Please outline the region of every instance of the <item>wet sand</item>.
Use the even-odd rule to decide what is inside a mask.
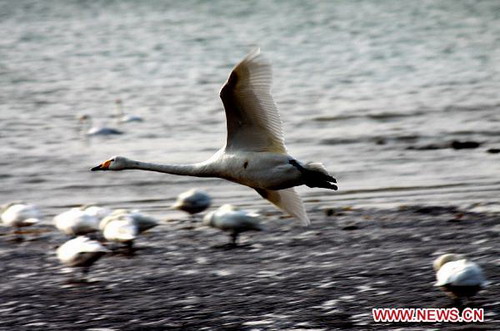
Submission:
[[[450,207],[406,207],[389,210],[365,209],[319,209],[310,213],[313,226],[303,229],[277,212],[266,216],[268,231],[242,235],[240,248],[228,250],[220,246],[228,241],[227,236],[213,229],[192,226],[186,219],[169,221],[147,233],[137,241],[135,255],[128,256],[122,252],[106,256],[97,263],[91,272],[89,282],[84,284],[65,284],[68,276],[55,258],[54,247],[64,242],[64,237],[48,226],[38,227],[39,233],[29,233],[26,241],[20,244],[11,242],[4,228],[0,237],[0,248],[2,281],[0,287],[0,330],[84,330],[98,328],[113,330],[181,330],[331,330],[349,328],[380,330],[400,328],[415,330],[430,328],[453,330],[478,329],[496,329],[500,322],[500,276],[499,215],[475,213]],[[446,252],[464,253],[482,266],[491,285],[474,298],[469,306],[485,308],[486,323],[409,323],[376,324],[372,321],[371,309],[385,307],[452,308],[451,300],[433,286],[434,274],[431,264],[436,255]]]

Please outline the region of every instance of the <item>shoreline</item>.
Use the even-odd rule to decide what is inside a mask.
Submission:
[[[383,330],[389,327],[457,329],[471,327],[493,329],[500,321],[500,266],[498,241],[500,226],[500,214],[471,212],[448,206],[408,206],[394,209],[362,209],[336,208],[308,211],[313,225],[304,228],[278,213],[265,216],[268,231],[241,234],[241,247],[229,250],[218,247],[228,242],[228,236],[214,229],[192,226],[187,220],[174,220],[161,225],[139,238],[135,255],[112,254],[98,261],[91,271],[89,284],[65,285],[67,275],[55,257],[54,248],[66,239],[49,225],[42,226],[39,234],[20,244],[11,243],[3,230],[0,239],[3,281],[0,287],[0,328],[68,330],[107,328],[111,330],[162,329],[218,330],[222,329],[263,330],[317,329],[326,330],[353,328]],[[445,252],[463,253],[483,268],[490,285],[473,299],[470,307],[484,308],[486,323],[374,323],[371,316],[371,308],[450,308],[453,302],[434,286],[435,277],[431,263],[437,255]]]

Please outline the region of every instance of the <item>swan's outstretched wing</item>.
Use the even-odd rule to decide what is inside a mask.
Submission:
[[[220,95],[225,109],[227,125],[227,137],[226,150],[286,153],[280,117],[276,106],[270,93],[272,77],[271,64],[260,55],[260,49],[253,51],[234,68],[225,84],[221,90]]]
[[[257,192],[264,198],[268,200],[276,206],[281,209],[293,216],[297,218],[301,221],[303,225],[310,225],[310,221],[307,215],[302,201],[300,197],[292,187],[287,189],[279,190],[274,190],[256,189]]]

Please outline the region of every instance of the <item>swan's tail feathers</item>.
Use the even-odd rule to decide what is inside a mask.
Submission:
[[[272,203],[280,209],[299,219],[304,226],[310,225],[310,221],[306,213],[302,200],[293,188],[286,189],[280,190],[275,190],[255,189],[262,197],[266,199]]]
[[[308,163],[304,165],[301,164],[295,160],[291,160],[290,163],[298,169],[302,174],[303,179],[305,185],[312,188],[316,187],[321,188],[325,188],[329,189],[338,190],[337,182],[335,178],[328,173],[323,164],[319,163]]]

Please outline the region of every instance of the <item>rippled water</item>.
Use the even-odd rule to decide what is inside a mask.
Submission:
[[[309,210],[319,206],[426,204],[480,204],[497,208],[500,185],[500,154],[487,153],[488,148],[500,148],[500,3],[496,1],[255,1],[241,2],[221,0],[213,1],[0,1],[0,105],[1,169],[0,202],[21,199],[39,204],[51,214],[66,206],[92,202],[113,206],[130,206],[162,214],[177,194],[196,185],[213,193],[216,204],[232,202],[249,207],[270,207],[250,189],[220,180],[181,177],[145,172],[90,173],[89,168],[115,154],[148,161],[167,162],[202,161],[223,145],[225,138],[224,112],[217,93],[233,65],[257,44],[274,65],[273,94],[281,113],[289,151],[300,160],[322,161],[339,181],[340,191],[300,188]],[[145,122],[119,125],[126,134],[116,137],[83,139],[75,115],[87,112],[98,122],[118,126],[112,118],[115,98],[123,98],[126,111],[145,117]],[[419,150],[422,146],[446,144],[453,140],[482,142],[478,149],[456,150],[449,148]]]

